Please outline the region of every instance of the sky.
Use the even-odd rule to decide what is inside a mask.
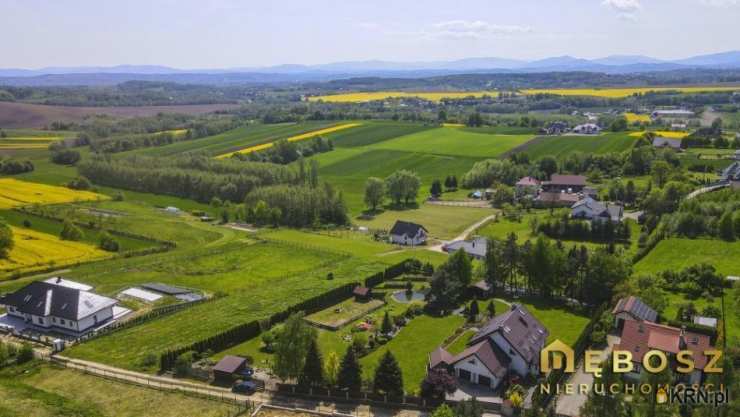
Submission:
[[[647,55],[665,60],[740,49],[740,0],[326,0],[0,0],[0,68],[33,68],[67,66],[162,65],[187,69],[256,67],[284,64],[314,64],[362,60],[425,61],[451,60],[474,57],[499,57],[530,60],[565,55],[596,59],[609,55]]]

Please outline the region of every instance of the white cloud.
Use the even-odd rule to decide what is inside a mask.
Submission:
[[[472,21],[466,20],[452,20],[434,24],[428,29],[423,31],[423,36],[433,38],[460,39],[480,39],[490,37],[529,33],[533,30],[528,26],[494,24],[479,20]]]
[[[633,13],[640,10],[642,7],[640,0],[603,0],[602,5],[610,7],[613,9],[622,13]]]

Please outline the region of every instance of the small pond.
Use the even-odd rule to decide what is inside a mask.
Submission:
[[[410,294],[405,290],[401,290],[394,293],[392,297],[396,301],[402,303],[408,303],[412,301],[422,301],[425,299],[426,291],[412,291],[410,299],[408,296]]]

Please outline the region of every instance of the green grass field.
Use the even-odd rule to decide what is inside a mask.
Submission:
[[[515,147],[523,144],[532,139],[535,135],[501,135],[473,132],[456,128],[450,128],[442,127],[404,136],[379,143],[375,148],[411,152],[422,152],[437,155],[472,157],[478,158],[495,157]]]
[[[545,156],[553,156],[557,158],[563,158],[569,154],[575,152],[580,152],[590,154],[602,154],[612,152],[621,152],[627,150],[633,145],[637,138],[629,136],[625,131],[621,133],[608,133],[596,136],[573,136],[573,135],[546,137],[540,137],[530,143],[518,148],[517,152],[528,154],[531,159],[539,159]]]
[[[166,156],[179,154],[187,152],[204,152],[210,155],[218,155],[251,146],[266,143],[330,126],[331,122],[304,122],[299,124],[293,123],[269,124],[256,124],[240,127],[217,135],[186,141],[179,142],[161,147],[143,148],[130,152],[154,156]]]
[[[392,352],[397,359],[403,373],[404,389],[409,393],[419,392],[420,385],[426,374],[426,367],[429,353],[443,343],[445,339],[454,333],[455,329],[463,325],[465,319],[461,316],[452,315],[440,318],[427,316],[420,316],[415,318],[400,331],[391,341],[360,360],[363,370],[363,379],[369,379],[373,377],[375,368],[383,354],[387,351]]]
[[[233,415],[238,411],[235,406],[212,400],[194,398],[182,394],[170,393],[104,379],[76,371],[35,362],[21,367],[11,367],[0,373],[0,417],[51,417],[64,416],[87,417],[134,417],[148,415],[154,415],[164,417],[221,417]]]
[[[357,224],[373,229],[390,230],[396,220],[408,221],[424,225],[432,238],[448,240],[455,237],[464,231],[467,227],[488,216],[497,213],[497,210],[466,207],[446,206],[435,205],[424,203],[417,209],[399,211],[393,210],[388,210],[378,215],[373,220],[356,220]]]
[[[701,263],[707,263],[714,266],[719,273],[725,275],[740,275],[740,242],[727,242],[719,240],[670,238],[662,241],[651,251],[635,265],[635,273],[657,273],[668,270],[679,271],[690,266]]]
[[[419,199],[428,194],[428,190],[435,178],[442,180],[449,175],[455,175],[459,178],[472,167],[479,158],[465,157],[443,156],[429,154],[358,147],[338,149],[315,157],[320,165],[319,173],[322,178],[342,191],[352,216],[360,214],[366,207],[363,201],[366,178],[373,176],[383,178],[402,168],[416,172],[420,177],[422,182]]]
[[[373,145],[398,137],[424,131],[432,128],[432,126],[412,123],[398,122],[375,121],[367,122],[363,121],[361,126],[346,130],[328,134],[325,137],[333,140],[336,147],[353,147]]]

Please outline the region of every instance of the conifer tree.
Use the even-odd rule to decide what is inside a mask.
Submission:
[[[341,388],[349,390],[351,392],[359,392],[362,387],[362,369],[355,352],[353,346],[349,346],[343,358],[339,372],[337,384]]]
[[[373,389],[376,394],[385,394],[397,397],[404,396],[402,373],[397,361],[390,351],[386,351],[379,364],[376,369],[373,384]]]

